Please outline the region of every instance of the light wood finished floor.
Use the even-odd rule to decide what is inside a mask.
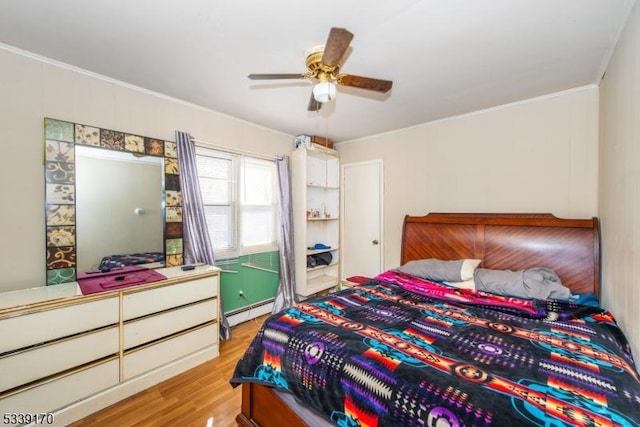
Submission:
[[[241,387],[232,388],[229,382],[237,361],[241,356],[256,333],[266,316],[261,317],[232,327],[232,339],[220,342],[220,357],[196,367],[184,373],[143,391],[91,415],[72,424],[71,427],[90,426],[117,426],[121,427],[138,426],[202,426],[225,427],[236,426],[235,417],[240,412],[241,398]],[[209,420],[213,417],[213,425]]]

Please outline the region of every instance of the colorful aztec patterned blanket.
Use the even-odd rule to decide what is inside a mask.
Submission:
[[[122,255],[116,254],[104,257],[101,260],[98,270],[107,270],[120,267],[124,267],[134,265],[138,265],[151,263],[164,261],[164,253],[160,252],[142,252],[144,253],[124,254]]]
[[[640,380],[627,342],[611,314],[599,308],[558,301],[525,300],[448,287],[390,270],[358,286],[304,302],[273,315],[266,321],[236,367],[231,383],[256,382],[286,391],[334,424],[341,426],[508,426],[527,425],[550,426],[640,426]]]

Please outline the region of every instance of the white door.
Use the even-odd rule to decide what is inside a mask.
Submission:
[[[358,275],[371,277],[382,272],[383,265],[382,200],[383,202],[382,159],[373,161],[361,162],[342,165],[342,209],[341,216],[342,220],[340,252],[342,279]]]

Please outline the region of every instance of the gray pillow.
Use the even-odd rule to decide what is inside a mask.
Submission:
[[[532,298],[545,300],[548,299],[571,300],[575,298],[572,294],[570,289],[562,284],[561,280],[553,270],[542,267],[537,267],[518,271],[502,270],[495,270],[480,268],[476,269],[474,280],[476,289],[494,294],[531,299]]]
[[[477,259],[446,260],[432,259],[423,259],[410,261],[394,270],[407,274],[433,281],[446,281],[459,282],[468,280],[473,278],[473,274],[481,261]]]

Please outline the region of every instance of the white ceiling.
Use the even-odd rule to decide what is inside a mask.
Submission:
[[[198,105],[293,135],[301,133],[327,135],[336,141],[344,141],[599,82],[635,0],[399,0],[374,2],[370,0],[327,0],[316,2],[297,0],[242,1],[230,0],[4,0],[0,1],[0,43]],[[319,113],[306,111],[312,84],[303,80],[250,81],[248,73],[304,73],[305,52],[311,47],[325,42],[331,26],[346,28],[355,34],[342,72],[394,81],[393,89],[385,95],[341,86],[336,101],[326,105]]]

